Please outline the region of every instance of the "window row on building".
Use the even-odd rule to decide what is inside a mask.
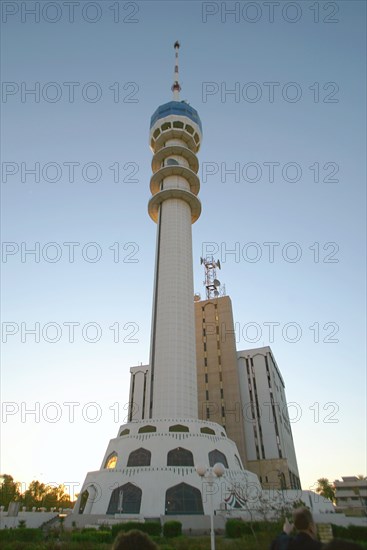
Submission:
[[[168,489],[165,496],[165,512],[167,515],[178,514],[203,514],[202,496],[200,490],[186,483],[181,483]],[[139,514],[141,509],[142,491],[139,487],[129,482],[116,488],[112,492],[106,514]],[[93,487],[88,488],[82,494],[79,507],[79,514],[89,513],[87,502],[93,500],[94,492]]]
[[[194,460],[192,452],[181,447],[177,447],[169,451],[167,455],[167,466],[183,466],[194,467]],[[151,450],[140,448],[131,452],[128,458],[127,467],[146,467],[151,465]],[[228,462],[225,454],[217,449],[210,451],[208,455],[210,468],[212,467],[217,463],[221,463],[226,468],[228,468]],[[118,457],[118,453],[112,452],[105,461],[104,468],[108,469],[112,469],[116,468]],[[237,465],[242,469],[238,457],[236,457]]]
[[[177,424],[169,427],[169,432],[186,433],[190,432],[189,427],[181,424]],[[157,432],[157,427],[152,425],[147,425],[138,429],[138,434],[153,433]],[[216,432],[212,429],[208,427],[203,427],[200,429],[200,433],[208,435],[216,435]],[[121,431],[119,435],[122,437],[130,434],[130,429],[126,428]],[[220,435],[226,437],[224,432],[221,432]]]

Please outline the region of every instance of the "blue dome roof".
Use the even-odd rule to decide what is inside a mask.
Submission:
[[[151,117],[150,128],[160,119],[172,115],[186,116],[199,126],[202,133],[202,125],[197,111],[192,107],[188,104],[182,101],[172,101],[158,107]]]

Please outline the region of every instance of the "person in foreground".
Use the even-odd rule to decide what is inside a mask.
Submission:
[[[132,530],[127,532],[120,532],[117,536],[112,546],[112,550],[157,550],[158,548],[156,544],[150,539],[148,535],[138,530]]]
[[[317,540],[317,530],[311,512],[306,508],[298,508],[293,513],[294,526],[298,532],[293,538],[290,534],[293,529],[293,525],[286,520],[284,524],[282,534],[274,540],[269,550],[321,550],[323,547],[321,542]]]

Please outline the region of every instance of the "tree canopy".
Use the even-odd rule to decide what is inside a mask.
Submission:
[[[21,484],[15,481],[11,475],[5,474],[0,477],[0,505],[8,508],[10,502],[14,501],[19,502],[21,506],[25,506],[29,509],[36,507],[44,507],[48,508],[55,507],[69,508],[73,506],[74,502],[71,502],[69,494],[65,491],[65,486],[61,484],[56,486],[56,485],[45,484],[37,480],[32,481],[24,492],[20,491]]]

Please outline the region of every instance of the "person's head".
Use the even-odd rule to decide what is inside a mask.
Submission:
[[[317,530],[311,512],[306,508],[302,507],[297,509],[293,512],[293,519],[294,525],[298,531],[308,533],[311,537],[316,538],[317,536]]]
[[[326,545],[325,545],[324,549],[327,550],[362,550],[362,546],[356,543],[339,539],[334,539]]]
[[[112,546],[112,550],[157,550],[157,545],[150,539],[148,535],[138,530],[133,530],[126,532],[120,532],[117,536]]]

